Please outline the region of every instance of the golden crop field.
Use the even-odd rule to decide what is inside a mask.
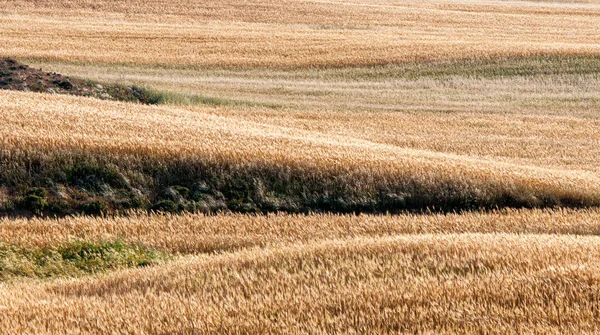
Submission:
[[[594,334],[600,325],[600,1],[320,0],[178,1],[0,0],[0,57],[11,57],[36,69],[67,75],[99,90],[112,85],[129,94],[114,101],[70,95],[42,89],[42,76],[37,72],[23,91],[0,90],[0,334],[446,334],[517,333]],[[12,74],[27,68],[14,62],[11,68],[0,69],[0,89],[22,79]],[[156,106],[128,101],[131,95],[141,95]],[[70,83],[61,80],[51,84],[69,88]]]
[[[1,92],[0,107],[5,112],[0,117],[0,131],[2,135],[3,161],[8,165],[42,164],[45,169],[55,168],[83,152],[121,167],[127,178],[135,182],[137,172],[150,166],[166,166],[177,161],[204,168],[203,175],[229,172],[233,174],[245,173],[266,174],[275,178],[311,181],[302,185],[305,190],[315,190],[343,180],[359,198],[385,191],[392,193],[398,189],[408,197],[434,207],[440,201],[468,198],[485,205],[492,205],[504,200],[531,205],[561,204],[600,205],[600,175],[594,170],[541,167],[496,161],[482,157],[444,153],[402,147],[333,134],[253,122],[213,114],[213,108],[150,107],[117,102],[104,102],[93,99],[30,93]],[[590,124],[590,134],[584,135],[583,146],[598,142],[597,134]],[[561,158],[560,152],[551,151],[549,160]],[[271,191],[260,187],[256,192]],[[381,118],[383,124],[390,121]],[[562,124],[555,129],[561,131]]]
[[[153,333],[396,333],[421,331],[438,333],[473,332],[517,332],[572,333],[593,332],[599,325],[598,229],[600,215],[599,211],[537,211],[524,210],[479,214],[384,216],[283,216],[253,217],[241,215],[214,217],[195,216],[163,217],[138,216],[112,219],[3,220],[0,235],[4,241],[35,247],[56,247],[76,237],[90,240],[122,238],[131,243],[141,243],[178,253],[174,260],[148,268],[117,271],[107,275],[56,281],[23,280],[0,284],[1,329],[7,333],[63,334],[77,331],[94,334],[107,332],[136,334]]]
[[[157,1],[60,1],[3,1],[0,28],[0,53],[10,56],[91,63],[142,64],[150,66],[205,67],[257,66],[272,67],[349,66],[383,64],[411,61],[559,54],[599,54],[600,7],[598,3],[572,4],[564,5],[524,2],[509,3],[486,1],[275,1]]]

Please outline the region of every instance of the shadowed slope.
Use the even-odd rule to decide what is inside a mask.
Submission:
[[[356,211],[374,212],[432,208],[447,210],[487,207],[590,206],[600,204],[600,178],[593,172],[557,170],[503,163],[463,156],[408,149],[341,136],[243,121],[196,110],[192,111],[174,107],[150,107],[72,97],[9,92],[0,92],[2,148],[2,182],[10,186],[26,185],[42,187],[67,186],[79,192],[91,192],[109,199],[113,196],[142,193],[152,200],[169,197],[186,205],[219,200],[231,210],[293,211],[320,210],[341,212]],[[175,186],[186,187],[173,190],[166,189]]]

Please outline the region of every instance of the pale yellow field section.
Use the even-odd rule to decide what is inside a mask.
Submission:
[[[290,67],[364,65],[396,63],[409,61],[559,54],[600,54],[600,4],[596,1],[545,2],[471,1],[346,1],[266,0],[242,1],[231,0],[185,1],[138,0],[130,1],[0,1],[0,55],[78,62],[134,64],[188,67],[231,66],[267,66]]]

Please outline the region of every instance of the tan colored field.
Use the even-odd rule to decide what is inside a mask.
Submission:
[[[535,331],[547,333],[587,333],[598,327],[599,253],[598,225],[600,213],[593,211],[514,211],[485,214],[402,216],[389,217],[283,216],[260,217],[238,216],[206,217],[198,216],[149,218],[144,216],[114,219],[70,219],[58,221],[3,221],[0,235],[5,241],[33,246],[59,245],[68,238],[107,239],[119,237],[183,253],[231,250],[224,253],[180,257],[171,263],[150,268],[130,270],[84,279],[0,284],[0,329],[7,333],[59,334],[77,332],[97,334],[108,332],[136,334],[151,333],[355,333],[411,333],[416,331],[442,333],[473,332],[511,333]]]
[[[580,236],[597,235],[600,231],[600,210],[558,210],[505,210],[486,213],[440,214],[384,216],[361,215],[279,215],[255,216],[236,214],[210,216],[188,214],[183,216],[152,216],[137,214],[125,217],[103,218],[74,217],[55,220],[41,219],[1,219],[0,224],[0,237],[4,243],[35,248],[55,247],[72,239],[78,239],[91,241],[121,239],[129,243],[139,243],[178,254],[192,254],[235,251],[255,247],[267,248],[282,244],[307,243],[324,240],[370,237],[375,238],[402,235],[431,234],[461,234],[476,233],[493,235],[498,233],[543,235],[550,234]]]
[[[138,0],[125,2],[103,1],[55,1],[51,3],[23,1],[4,1],[1,5],[3,17],[0,26],[0,53],[11,56],[94,63],[138,64],[182,67],[239,66],[277,67],[314,66],[349,66],[383,64],[411,61],[553,54],[599,54],[600,8],[598,3],[574,4],[520,3],[457,1],[380,1],[370,2],[348,1],[254,1],[241,3],[237,1],[149,1]]]
[[[292,171],[304,180],[311,180],[315,189],[321,187],[319,183],[332,178],[350,183],[358,194],[368,194],[387,185],[405,185],[403,191],[422,193],[418,196],[444,197],[443,193],[449,185],[457,191],[482,202],[494,204],[500,197],[510,196],[533,205],[554,199],[561,202],[589,205],[600,204],[600,176],[595,172],[574,169],[546,168],[493,161],[485,158],[425,151],[378,143],[352,137],[246,121],[233,117],[214,115],[213,108],[187,110],[182,107],[148,107],[124,103],[104,102],[93,99],[25,93],[0,92],[0,107],[4,112],[0,117],[0,131],[2,135],[3,159],[8,164],[25,164],[34,159],[45,165],[60,164],[56,155],[67,155],[81,150],[137,171],[147,164],[168,165],[170,161],[201,162],[217,170],[226,166],[233,170],[254,169],[284,173],[279,171]],[[583,143],[599,141],[590,124],[590,133],[582,135]],[[548,151],[556,159],[562,158],[560,152]],[[539,123],[541,134],[549,123]],[[498,125],[487,123],[490,128],[499,129]],[[555,130],[561,133],[563,125],[559,124]],[[389,120],[381,119],[382,129]],[[469,124],[474,119],[462,119]],[[470,142],[475,148],[481,144]],[[513,117],[504,121],[513,123]]]
[[[33,66],[103,82],[115,82],[148,86],[179,94],[172,100],[174,104],[224,105],[228,108],[184,108],[240,120],[355,138],[399,147],[472,156],[525,165],[597,172],[600,143],[597,130],[600,106],[600,94],[596,88],[600,83],[598,72],[600,65],[597,58],[553,58],[547,59],[499,59],[492,62],[447,62],[364,68],[277,70],[268,69],[208,70],[149,69],[142,67],[33,62]]]
[[[0,216],[0,273],[0,334],[380,334],[547,333],[594,334],[600,327],[600,72],[600,1],[405,1],[393,0],[107,1],[0,1],[0,56],[12,56],[37,68],[107,84],[141,85],[153,89],[163,104],[154,106],[43,93],[0,91]],[[92,210],[104,217],[68,216]],[[150,215],[145,210],[156,209],[180,214]],[[56,220],[41,216],[57,213],[67,216]],[[217,214],[181,213],[185,210]]]

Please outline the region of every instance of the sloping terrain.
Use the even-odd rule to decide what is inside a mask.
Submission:
[[[0,236],[10,242],[39,247],[61,245],[69,235],[90,239],[121,237],[170,250],[189,253],[232,250],[224,253],[181,256],[168,264],[115,272],[95,277],[41,282],[28,280],[0,283],[0,333],[66,334],[78,331],[99,335],[109,330],[127,334],[198,333],[393,333],[433,332],[438,333],[517,333],[534,330],[545,333],[592,333],[599,325],[599,265],[598,211],[517,211],[487,214],[404,216],[389,217],[287,216],[256,217],[242,216],[208,217],[144,217],[113,219],[84,219],[20,221],[5,221]],[[15,235],[25,231],[25,241]]]
[[[453,210],[504,207],[595,206],[600,204],[600,178],[596,173],[578,170],[551,169],[493,161],[472,157],[405,148],[342,136],[246,121],[211,114],[212,108],[188,110],[175,107],[151,107],[76,97],[0,91],[2,148],[3,184],[15,188],[21,185],[46,188],[55,198],[54,206],[83,207],[96,197],[126,209],[151,200],[162,206],[183,206],[192,211],[198,208],[211,211],[226,209],[237,211],[292,211],[375,212],[434,209]],[[32,194],[14,194],[26,198]]]
[[[402,0],[100,1],[0,1],[0,56],[13,58],[0,62],[0,144],[0,334],[264,334],[519,333],[592,334],[600,328],[600,166],[600,38],[599,1],[406,1]],[[151,87],[146,92],[156,105],[126,102],[137,99],[117,99],[129,87]]]
[[[0,90],[11,90],[40,92],[54,94],[66,94],[80,96],[92,97],[105,100],[118,100],[132,102],[139,102],[149,104],[154,104],[160,102],[159,98],[147,90],[133,86],[111,85],[104,86],[88,80],[76,79],[69,78],[57,73],[45,72],[41,69],[32,68],[27,65],[10,58],[4,58],[0,60]]]

